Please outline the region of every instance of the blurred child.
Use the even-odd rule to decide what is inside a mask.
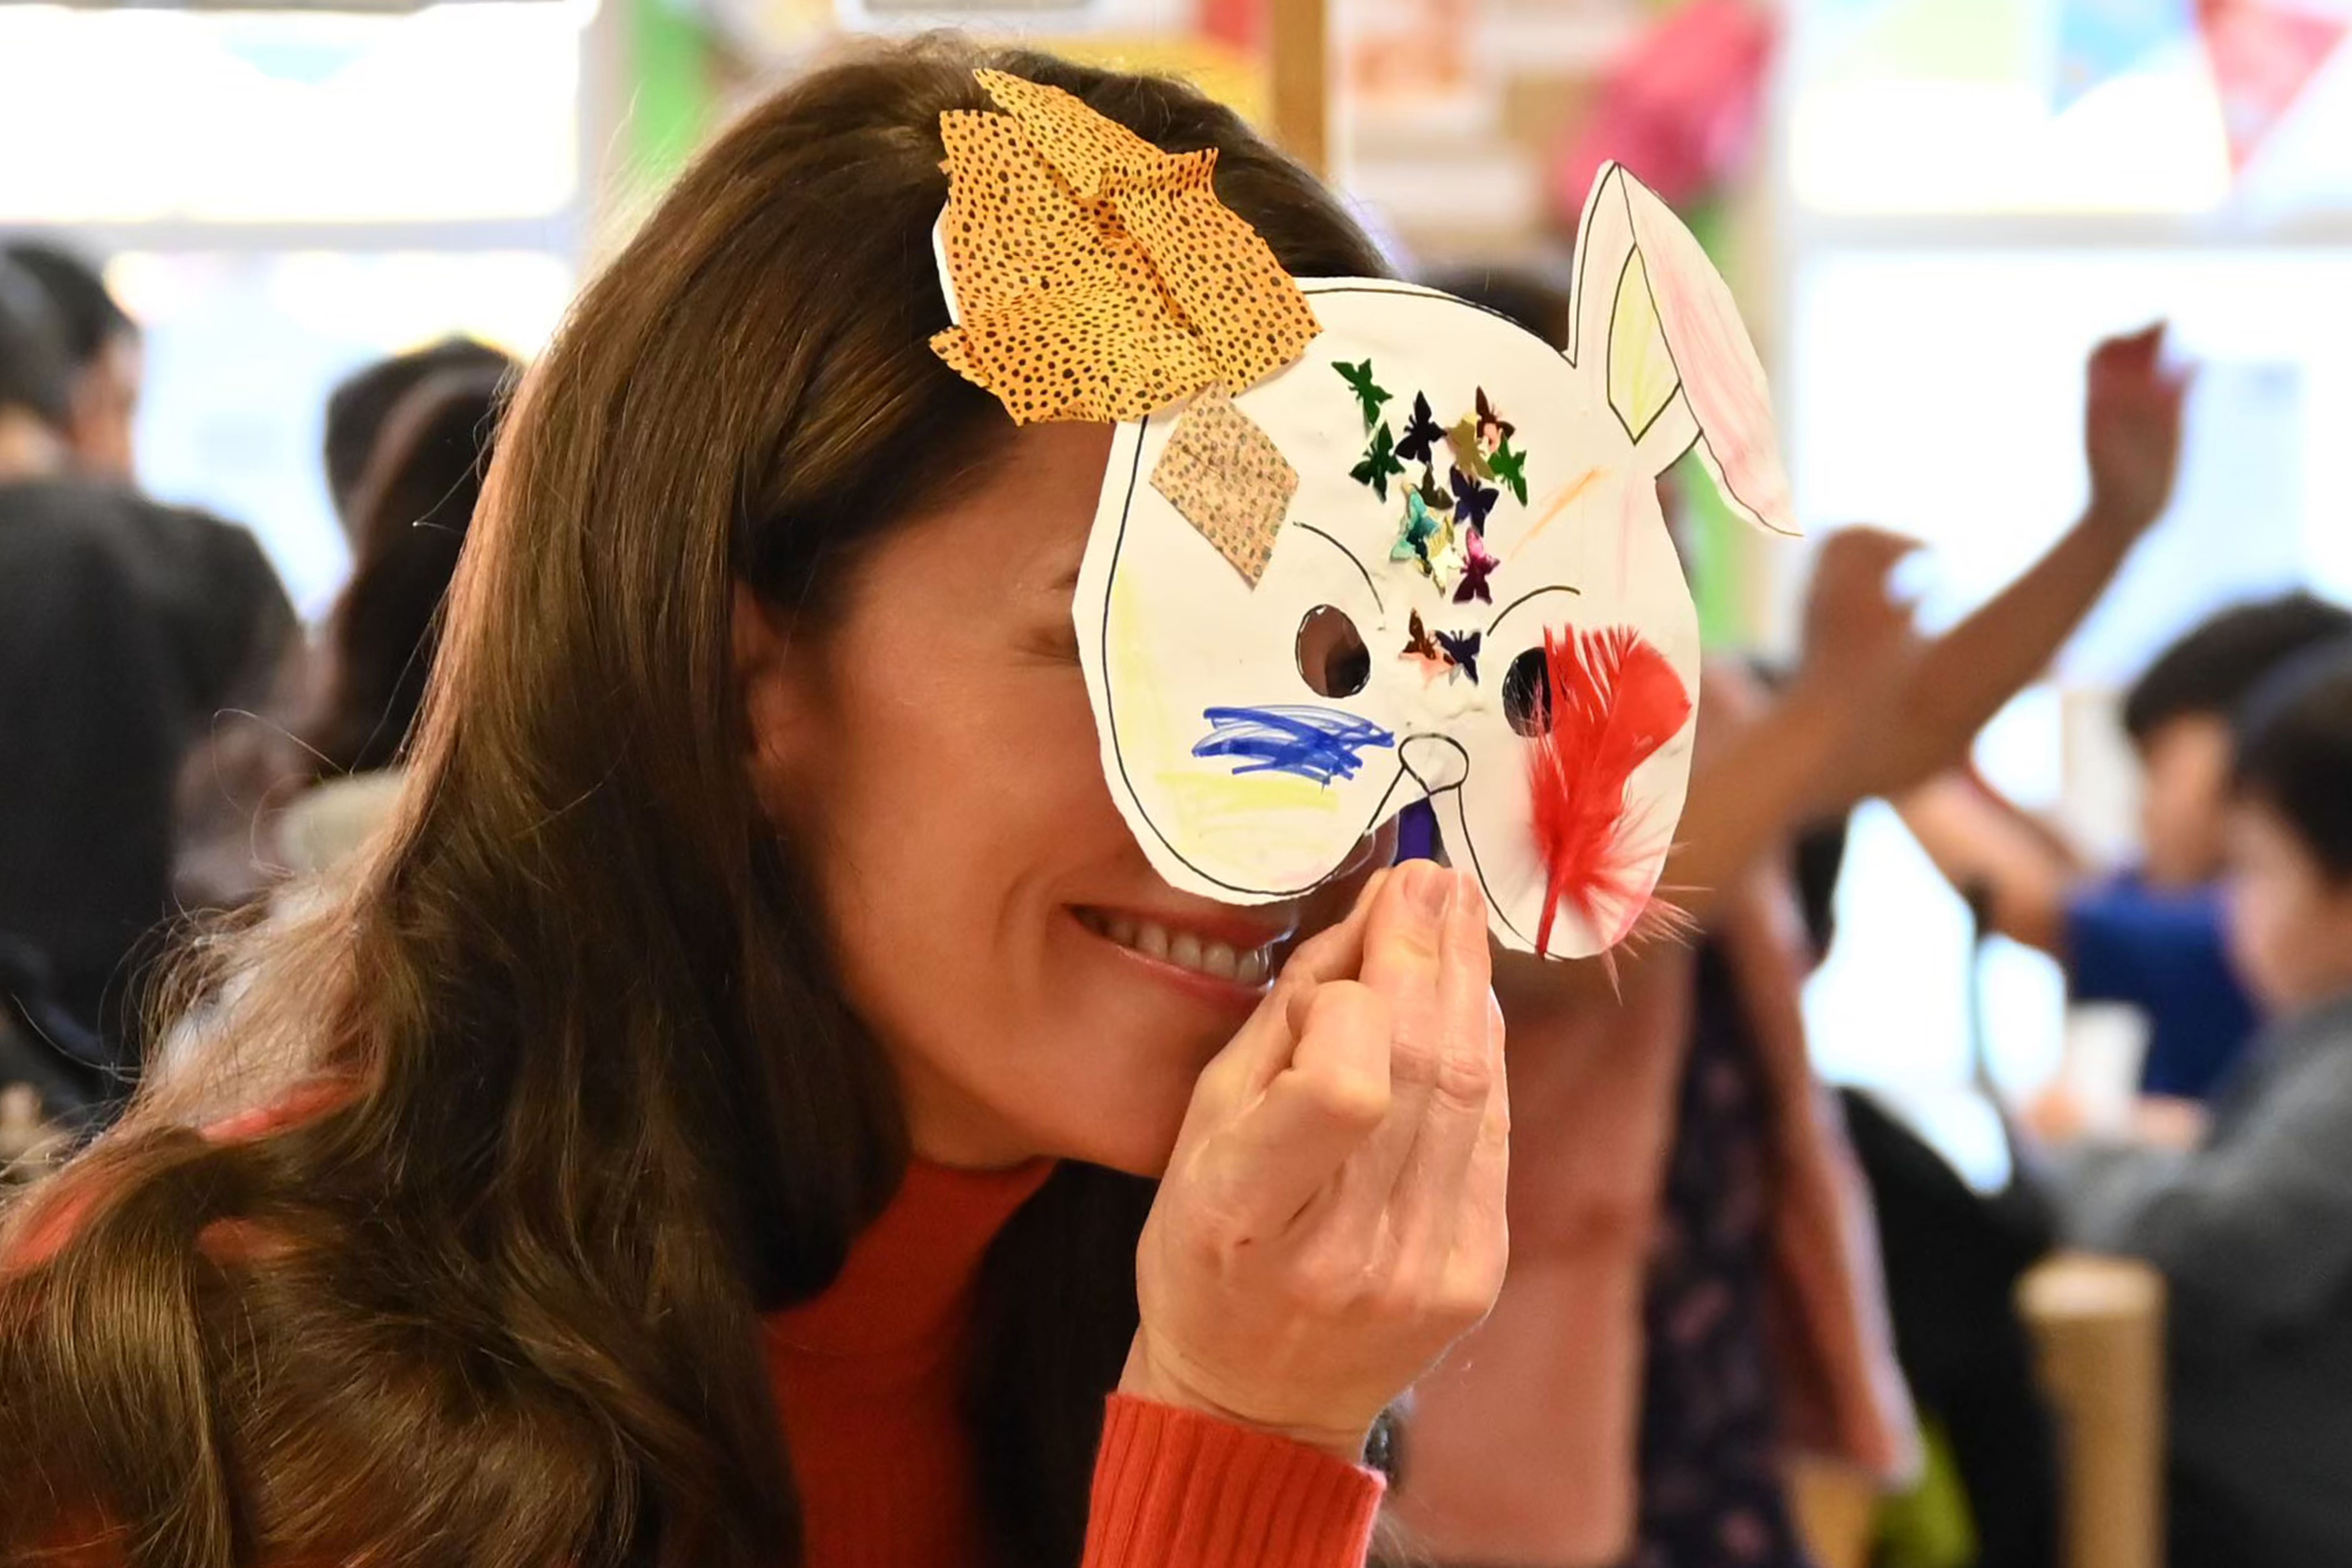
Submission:
[[[2229,714],[2263,679],[2303,651],[2352,629],[2352,613],[2300,593],[2229,608],[2200,625],[2158,657],[2126,695],[2121,719],[2141,766],[2141,861],[2120,877],[2096,877],[2070,846],[1969,777],[1949,774],[1905,799],[1904,820],[1956,888],[1983,894],[1993,930],[2045,952],[2064,965],[2075,1000],[2127,1002],[2146,1014],[2150,1030],[2140,1087],[2148,1097],[2197,1100],[2211,1091],[2254,1027],[2254,1009],[2225,952],[2220,890],[2231,749]],[[2037,1119],[2047,1132],[2068,1132],[2080,1118],[2060,1096],[2039,1107]]]
[[[520,367],[503,351],[466,336],[450,336],[430,344],[369,363],[339,383],[331,395],[325,410],[322,457],[326,479],[333,507],[357,553],[362,552],[365,521],[361,491],[371,467],[377,464],[397,406],[425,381],[452,371],[473,373],[495,381],[513,377]]]
[[[506,384],[520,368],[499,351],[457,339],[376,363],[345,381],[330,400],[326,472],[353,551],[352,574],[316,642],[283,670],[268,718],[222,727],[183,785],[186,842],[175,874],[183,901],[209,908],[239,906],[288,876],[327,870],[359,847],[391,810],[399,790],[398,767],[435,662],[442,609],[487,472]]]
[[[385,816],[398,787],[398,765],[419,711],[436,653],[441,613],[487,473],[505,383],[517,368],[501,356],[490,362],[437,369],[418,381],[393,406],[352,498],[353,573],[330,619],[297,761],[309,788],[289,808],[278,836],[279,852],[296,873],[325,869],[351,854]]]
[[[2210,1129],[2190,1152],[2094,1143],[2074,1150],[2061,1162],[2061,1202],[2074,1241],[2147,1258],[2170,1282],[2172,1568],[2337,1568],[2352,1560],[2352,647],[2337,646],[2297,662],[2255,693],[2242,719],[2227,823],[2229,949],[2271,1023],[2216,1098]]]

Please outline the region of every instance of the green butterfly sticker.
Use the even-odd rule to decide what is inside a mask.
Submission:
[[[1385,502],[1387,482],[1390,477],[1402,475],[1405,468],[1394,452],[1391,430],[1387,422],[1381,421],[1375,429],[1364,458],[1349,471],[1352,479],[1373,489],[1380,499]]]
[[[1509,435],[1506,433],[1486,460],[1495,479],[1508,487],[1521,505],[1527,505],[1528,493],[1524,469],[1527,454],[1511,448]]]
[[[1392,395],[1374,383],[1372,363],[1369,358],[1360,364],[1352,365],[1345,362],[1332,362],[1332,366],[1348,384],[1361,408],[1366,429],[1370,430],[1379,416],[1379,412]]]

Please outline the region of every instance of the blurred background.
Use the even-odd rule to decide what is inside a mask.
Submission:
[[[1623,158],[1686,213],[1733,281],[1774,376],[1801,512],[1809,529],[1869,521],[1930,544],[1906,570],[1930,627],[1978,605],[2051,543],[2084,502],[2079,424],[2084,351],[2102,334],[2168,317],[2175,352],[2200,362],[2175,509],[2054,668],[1983,733],[1976,761],[1988,780],[2118,862],[2129,857],[2135,771],[2112,718],[2113,695],[2170,636],[2218,605],[2296,584],[2352,593],[2352,497],[2329,474],[2352,417],[2352,101],[2351,0],[1060,0],[964,7],[888,0],[480,0],[478,4],[0,7],[0,232],[90,256],[145,334],[135,466],[145,489],[250,527],[306,618],[331,605],[350,563],[317,458],[328,390],[362,364],[457,332],[528,358],[547,341],[579,280],[730,109],[844,32],[955,24],[1031,37],[1091,58],[1184,72],[1267,124],[1349,193],[1407,271],[1505,263],[1562,275],[1581,195],[1599,156]],[[1817,1064],[1831,1079],[1880,1088],[1974,1177],[1997,1184],[2004,1156],[1975,1071],[2020,1094],[2058,1072],[2070,1020],[2054,965],[1996,940],[1977,966],[1963,909],[1884,805],[1857,812],[1839,899],[1874,911],[1847,929],[1805,997]],[[1708,636],[1725,647],[1788,647],[1808,548],[1746,537],[1709,516],[1700,479],[1692,531]],[[2074,1026],[2128,1037],[2130,1025],[2092,1011]]]

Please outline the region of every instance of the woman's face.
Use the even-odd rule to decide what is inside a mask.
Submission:
[[[950,1163],[994,1166],[1045,1153],[1156,1173],[1171,1148],[1196,1075],[1241,1024],[1297,940],[1337,918],[1391,846],[1388,831],[1365,843],[1346,875],[1306,900],[1234,908],[1172,889],[1155,875],[1111,803],[1070,616],[1073,593],[1109,448],[1109,426],[1050,423],[1017,430],[993,473],[881,542],[866,560],[839,624],[797,658],[778,619],[739,594],[737,644],[761,802],[814,868],[846,996],[896,1068],[917,1152]]]

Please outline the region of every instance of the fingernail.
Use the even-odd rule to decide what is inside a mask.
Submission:
[[[1454,879],[1441,868],[1431,862],[1416,862],[1409,868],[1405,891],[1414,910],[1423,918],[1433,922],[1442,920],[1449,906]]]

